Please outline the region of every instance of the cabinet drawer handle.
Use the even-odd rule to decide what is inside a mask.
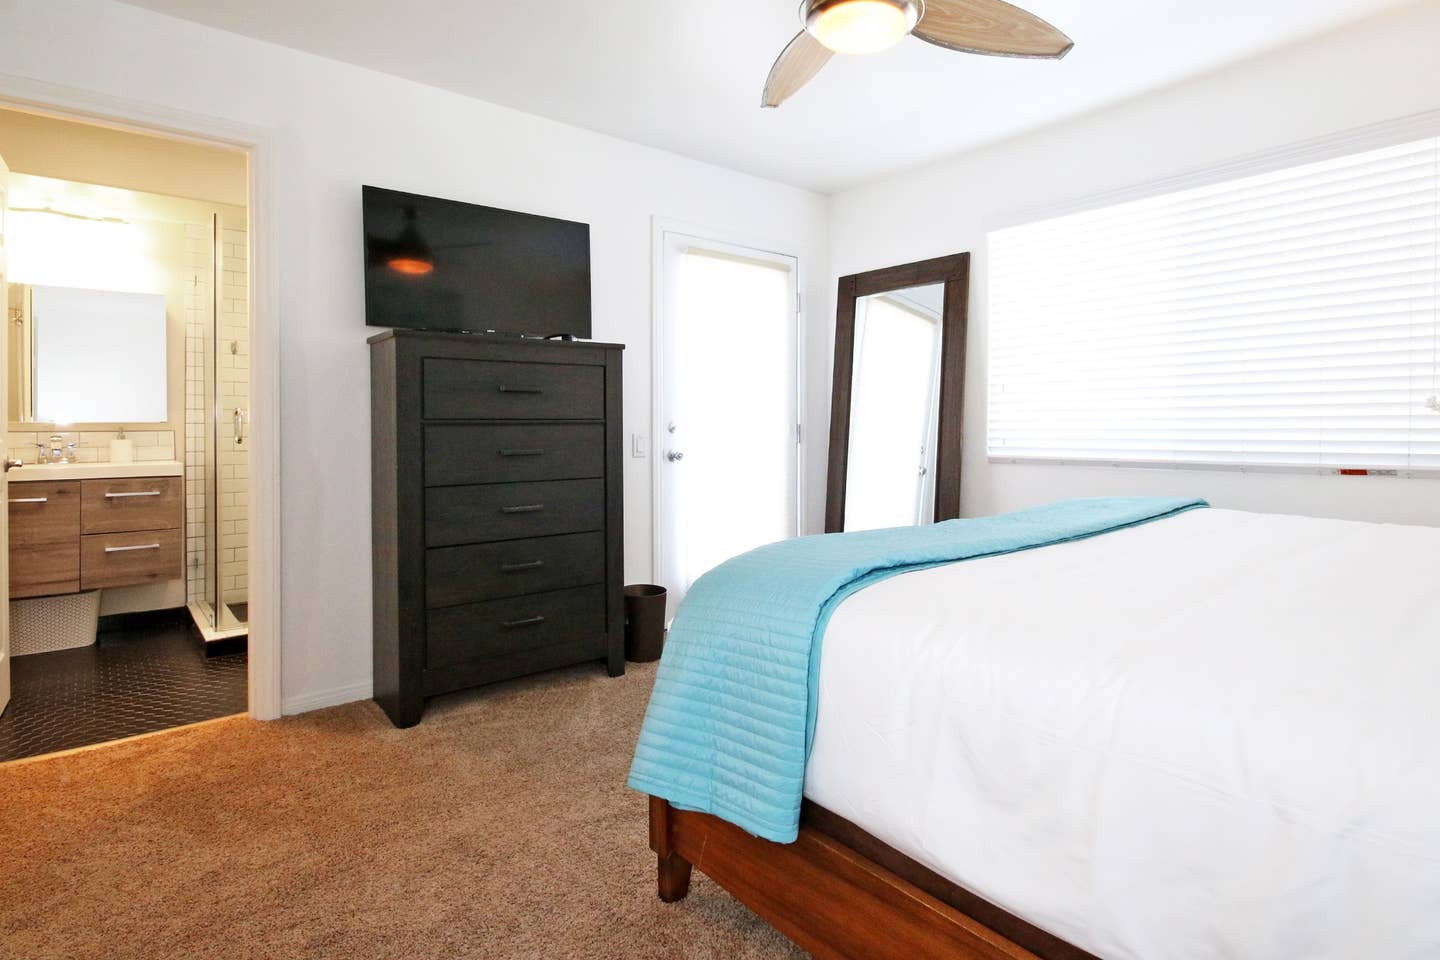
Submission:
[[[9,504],[45,503],[48,502],[48,497],[30,497],[28,498],[13,498],[9,499]]]
[[[544,623],[546,619],[544,616],[533,616],[535,617],[503,622],[502,627],[509,629],[530,626],[535,626]]]
[[[521,514],[542,512],[545,508],[545,504],[542,503],[538,504],[507,506],[501,507],[501,514]]]
[[[540,456],[546,452],[542,449],[502,449],[498,451],[501,457],[523,457]]]
[[[539,388],[517,387],[512,387],[501,385],[498,388],[498,392],[504,394],[515,394],[538,395],[543,393],[543,390]]]
[[[544,564],[544,560],[536,560],[534,561],[515,563],[501,563],[500,568],[501,572],[506,573],[519,572],[543,568]]]
[[[106,499],[113,499],[139,497],[153,497],[162,495],[162,491],[156,490],[151,491],[117,492],[107,491],[104,495]]]
[[[108,546],[103,549],[106,554],[113,553],[146,550],[159,549],[162,544],[156,543],[151,544],[120,546]]]

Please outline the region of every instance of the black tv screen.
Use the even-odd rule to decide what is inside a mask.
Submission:
[[[366,324],[373,326],[520,335],[591,337],[591,314],[589,225],[367,186],[362,187],[365,242]]]

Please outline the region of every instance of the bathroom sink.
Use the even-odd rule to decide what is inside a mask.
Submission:
[[[40,464],[27,462],[9,472],[8,477],[10,483],[46,480],[71,480],[166,476],[182,476],[184,472],[182,462],[173,460],[137,461],[126,463],[94,462],[78,463],[46,463]]]

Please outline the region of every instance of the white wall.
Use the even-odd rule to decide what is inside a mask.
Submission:
[[[626,344],[624,414],[628,429],[648,433],[651,217],[657,215],[767,239],[800,256],[808,277],[806,302],[823,327],[828,314],[827,201],[823,197],[365,70],[99,0],[0,0],[0,72],[274,129],[280,222],[281,438],[283,698],[289,710],[368,695],[371,672],[368,330],[364,327],[359,186],[368,183],[584,221],[592,225],[594,336]],[[626,459],[626,579],[648,580],[651,564],[649,461]],[[823,451],[823,426],[811,434]]]
[[[1205,495],[1220,506],[1262,511],[1440,524],[1440,480],[1373,478],[987,463],[985,448],[985,419],[987,327],[984,238],[987,228],[1009,215],[1166,178],[1250,154],[1373,123],[1440,108],[1440,2],[1427,2],[1318,40],[1011,141],[835,196],[831,212],[831,258],[838,276],[964,250],[974,251],[962,507],[966,515],[988,514],[1071,496],[1140,493]],[[946,122],[964,122],[962,100]]]

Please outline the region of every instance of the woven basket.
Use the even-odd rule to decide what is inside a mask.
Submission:
[[[17,600],[10,603],[11,650],[13,657],[86,646],[96,642],[100,597],[100,590],[79,593]]]

